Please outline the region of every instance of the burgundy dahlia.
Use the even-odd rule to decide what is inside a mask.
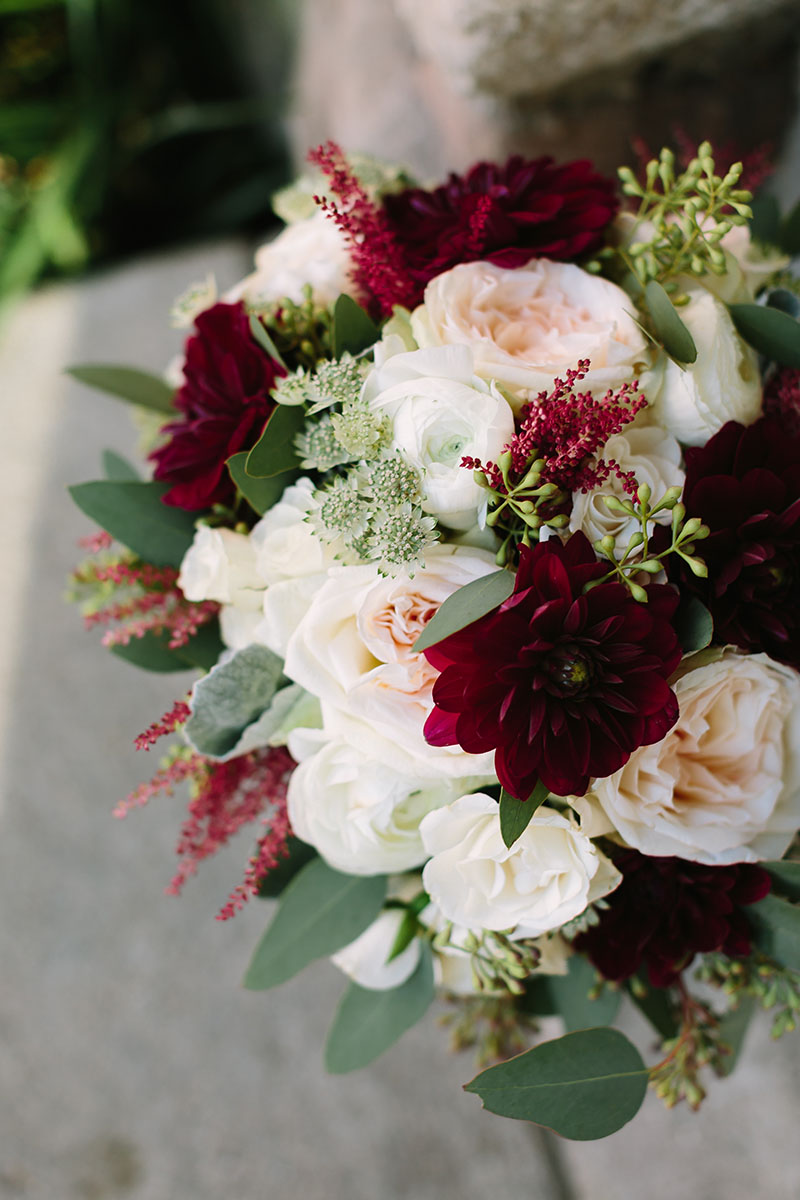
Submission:
[[[522,550],[513,594],[500,607],[425,651],[426,657],[441,673],[433,687],[434,708],[423,730],[430,745],[459,745],[470,754],[495,750],[495,770],[505,790],[526,800],[539,780],[555,795],[585,794],[593,776],[606,777],[620,768],[637,747],[659,741],[678,718],[678,702],[666,681],[682,655],[670,621],[678,602],[677,592],[665,584],[648,588],[649,604],[638,603],[622,583],[602,582],[584,594],[584,585],[606,573],[583,533],[575,533],[564,546],[556,539]]]
[[[613,181],[598,174],[590,162],[581,160],[558,166],[548,157],[529,160],[513,155],[504,166],[481,161],[462,176],[451,173],[446,183],[430,191],[418,187],[385,196],[383,203],[393,233],[406,258],[410,273],[419,286],[419,294],[434,276],[460,263],[484,259],[504,268],[522,267],[534,256],[569,262],[600,247],[603,232],[619,208]]]
[[[579,935],[574,942],[575,948],[585,953],[605,978],[616,981],[631,977],[644,962],[652,985],[662,987],[671,985],[696,954],[719,951],[731,957],[747,956],[751,950],[751,932],[743,907],[762,899],[770,890],[771,882],[767,872],[756,865],[740,863],[727,866],[708,866],[672,857],[649,857],[630,849],[612,850],[613,859],[624,877],[618,888],[605,899],[606,907],[599,914],[599,923]]]
[[[226,460],[235,453],[253,447],[275,405],[270,393],[284,370],[254,340],[249,327],[249,319],[243,304],[218,303],[196,317],[196,334],[188,339],[185,352],[184,382],[177,395],[174,406],[184,415],[163,427],[170,440],[150,455],[155,463],[154,478],[173,484],[163,498],[165,503],[191,511],[206,509],[217,503],[231,503],[236,493],[225,466]]]
[[[716,641],[730,643],[752,652],[763,651],[775,659],[800,669],[800,438],[772,417],[764,417],[748,428],[734,422],[727,423],[704,447],[686,451],[687,472],[684,499],[689,514],[700,517],[710,527],[711,535],[699,545],[708,569],[708,579],[698,579],[687,571],[680,573],[681,585],[697,594],[713,614]]]

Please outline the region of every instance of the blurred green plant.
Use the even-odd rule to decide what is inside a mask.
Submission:
[[[271,222],[270,195],[287,178],[288,166],[281,121],[291,42],[291,7],[282,0],[262,0],[260,22],[267,31],[258,100],[238,50],[243,41],[243,0],[0,0],[0,306],[47,274],[78,271],[90,263],[169,242],[244,228],[262,228]]]

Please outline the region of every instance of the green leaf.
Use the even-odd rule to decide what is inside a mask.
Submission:
[[[294,877],[283,895],[277,913],[258,945],[244,979],[244,987],[253,990],[263,990],[287,981],[317,958],[331,955],[358,937],[377,916],[385,899],[386,879],[382,876],[348,876],[333,870],[320,858],[315,858]]]
[[[784,220],[780,229],[780,237],[776,240],[784,252],[792,256],[800,254],[800,202],[798,202]]]
[[[549,794],[549,789],[539,780],[529,798],[521,801],[502,788],[499,802],[501,835],[507,848],[511,848],[527,827],[533,815]]]
[[[781,234],[780,208],[776,197],[766,194],[762,194],[754,197],[750,204],[752,215],[750,223],[750,233],[753,240],[771,246],[780,246],[782,241]]]
[[[327,1071],[333,1074],[342,1074],[364,1067],[385,1052],[410,1028],[422,1018],[434,998],[434,984],[432,956],[428,945],[422,945],[420,959],[416,969],[409,979],[397,988],[385,990],[369,990],[353,982],[343,995],[326,1043],[325,1064]]]
[[[282,475],[299,467],[300,459],[294,445],[295,436],[304,428],[305,414],[302,406],[277,405],[270,416],[260,439],[250,451],[245,462],[246,474],[256,479],[270,478]]]
[[[291,881],[308,862],[317,857],[317,853],[314,848],[293,835],[289,835],[286,844],[288,851],[288,856],[280,859],[275,867],[270,870],[259,886],[258,894],[260,898],[271,899],[278,898]]]
[[[249,452],[239,452],[227,460],[228,471],[234,483],[245,499],[260,517],[280,499],[284,491],[297,477],[298,471],[293,469],[272,477],[256,479],[246,473],[245,466]]]
[[[738,1000],[737,1007],[729,1010],[721,1019],[717,1031],[720,1040],[730,1047],[731,1053],[723,1057],[719,1070],[723,1076],[728,1076],[733,1072],[741,1052],[748,1027],[758,1007],[756,997],[748,995],[741,995]]]
[[[747,907],[747,917],[753,931],[755,943],[766,955],[784,966],[800,971],[800,907],[773,894],[769,894],[761,900]]]
[[[684,653],[689,654],[705,648],[710,644],[713,634],[713,620],[708,609],[697,597],[683,594],[673,620],[673,626]]]
[[[524,983],[525,992],[517,999],[517,1005],[521,1011],[534,1016],[554,1016],[558,1014],[548,986],[548,978],[542,975],[529,977]]]
[[[136,482],[141,481],[141,477],[135,468],[124,458],[108,448],[103,452],[102,459],[103,468],[107,481],[123,481]]]
[[[631,1000],[655,1030],[665,1040],[677,1037],[679,1033],[678,1010],[669,988],[656,988],[650,983],[645,971],[641,970],[636,977],[637,984],[635,988],[630,980],[625,986]]]
[[[800,368],[800,324],[792,317],[776,308],[752,303],[729,304],[729,311],[737,331],[755,350],[770,360],[792,368]]]
[[[597,999],[590,999],[588,995],[597,982],[596,970],[582,954],[571,954],[568,963],[568,974],[564,976],[547,976],[546,982],[555,1010],[563,1019],[568,1032],[612,1024],[617,1015],[621,1001],[621,992],[604,987]]]
[[[415,651],[420,652],[458,631],[490,612],[504,602],[513,593],[515,577],[511,571],[499,570],[472,581],[451,594],[443,603],[426,626],[414,646]]]
[[[645,287],[645,299],[657,335],[669,355],[681,364],[693,364],[697,357],[697,349],[691,334],[679,315],[663,286],[655,280],[650,280]]]
[[[537,1046],[516,1057],[492,1067],[478,1075],[464,1090],[479,1094],[485,1108],[499,1115],[540,1124],[574,1140],[591,1140],[611,1135],[631,1120],[641,1106],[647,1089],[648,1072],[637,1049],[617,1030],[602,1027],[572,1033]]]
[[[88,386],[133,404],[165,414],[174,414],[173,400],[174,390],[163,378],[135,368],[100,364],[96,365],[86,364],[66,368],[67,374]]]
[[[71,486],[69,491],[74,501],[83,512],[125,546],[146,561],[154,565],[179,567],[193,540],[196,516],[174,506],[163,504],[161,498],[171,485],[154,482],[94,481]]]
[[[418,914],[410,909],[405,909],[393,944],[386,962],[391,962],[401,954],[411,943],[419,930]]]
[[[786,861],[770,861],[759,864],[770,874],[774,884],[774,890],[790,900],[795,901],[800,901],[800,862]]]
[[[233,654],[231,658],[214,666],[208,674],[195,685],[191,705],[192,713],[185,726],[185,735],[193,747],[204,756],[222,760],[247,752],[253,745],[242,746],[244,736],[250,727],[256,724],[269,708],[275,696],[283,665],[282,660],[263,645],[251,644]],[[264,727],[259,744],[265,744],[274,729]],[[297,685],[289,701],[294,702],[302,691]],[[282,710],[277,716],[277,723],[285,715]]]
[[[224,647],[219,634],[219,623],[215,620],[201,627],[184,646],[173,649],[169,647],[170,634],[166,633],[157,634],[149,631],[141,638],[133,638],[125,645],[111,646],[112,653],[124,661],[146,670],[163,673],[185,671],[199,668],[206,671],[215,664]]]
[[[334,358],[339,358],[345,351],[355,356],[371,346],[380,338],[380,330],[364,310],[348,294],[341,294],[334,305],[332,333],[332,346]]]
[[[288,371],[285,363],[268,331],[265,326],[257,315],[251,314],[249,321],[249,325],[251,333],[254,339],[266,352],[270,357]]]

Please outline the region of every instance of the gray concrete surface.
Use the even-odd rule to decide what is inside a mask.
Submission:
[[[41,292],[27,300],[0,338],[4,520],[0,524],[4,587],[0,591],[0,964],[0,1200],[279,1200],[484,1200],[485,1196],[557,1200],[668,1200],[679,1195],[694,1200],[798,1200],[800,1167],[795,1130],[800,1102],[800,1038],[772,1046],[759,1026],[735,1078],[717,1086],[701,1114],[665,1113],[652,1097],[634,1123],[604,1143],[568,1144],[483,1112],[459,1087],[474,1073],[469,1058],[451,1056],[433,1014],[372,1068],[345,1078],[325,1077],[321,1050],[342,981],[326,963],[266,996],[240,989],[240,976],[269,913],[255,902],[231,923],[216,923],[213,916],[238,877],[250,840],[205,865],[180,900],[164,896],[183,802],[165,799],[119,823],[110,816],[115,801],[156,767],[153,758],[134,752],[131,739],[181,694],[186,678],[152,676],[121,664],[83,632],[76,612],[62,604],[63,580],[76,558],[75,541],[89,526],[65,498],[65,484],[94,476],[103,447],[129,454],[133,437],[125,409],[62,378],[63,364],[89,359],[162,366],[178,343],[164,316],[174,295],[211,266],[224,286],[246,270],[245,252],[234,244],[139,263],[75,286]]]

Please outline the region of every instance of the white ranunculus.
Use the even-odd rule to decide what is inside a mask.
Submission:
[[[572,264],[533,259],[525,268],[504,269],[485,262],[464,263],[436,277],[427,285],[423,305],[412,314],[412,327],[420,346],[468,345],[473,351],[476,374],[499,383],[517,398],[518,406],[553,386],[554,377],[561,377],[580,360],[589,359],[592,366],[581,387],[597,395],[644,376],[654,357],[632,315],[633,304],[621,288]]]
[[[275,302],[287,298],[297,303],[302,303],[304,285],[311,284],[313,300],[323,306],[332,305],[340,294],[353,288],[349,277],[351,266],[347,243],[335,223],[320,211],[311,216],[288,226],[272,240],[260,247],[255,256],[255,271],[228,292],[225,299],[230,302],[243,299],[252,304]]]
[[[420,821],[430,811],[450,802],[460,790],[454,781],[425,778],[399,773],[383,762],[362,753],[342,739],[328,741],[294,770],[289,783],[288,808],[292,828],[301,839],[314,846],[329,864],[344,873],[369,875],[404,871],[420,865],[426,857],[419,832]]]
[[[690,302],[680,309],[680,316],[692,335],[697,349],[697,360],[684,368],[669,360],[664,369],[661,386],[653,399],[655,420],[683,443],[690,446],[701,446],[730,419],[746,425],[753,423],[762,411],[762,393],[756,354],[737,334],[727,308],[702,286],[692,285],[686,289]]]
[[[183,558],[177,583],[187,599],[194,602],[210,600],[225,604],[232,604],[247,611],[257,611],[261,604],[263,584],[256,569],[254,549],[248,536],[226,528],[216,528],[201,524],[197,529],[191,546]]]
[[[486,491],[474,482],[473,473],[459,465],[465,456],[494,462],[514,434],[514,418],[510,406],[501,395],[474,374],[471,350],[465,346],[445,346],[381,356],[365,382],[364,395],[373,409],[390,417],[393,426],[391,449],[401,451],[406,460],[422,474],[423,508],[451,529],[466,530],[474,526],[479,508],[486,505]]]
[[[675,856],[711,865],[781,858],[800,826],[800,675],[762,654],[744,655],[728,648],[720,660],[688,670],[673,685],[680,707],[680,718],[661,742],[637,749],[620,772],[597,782],[591,799],[598,804],[624,842],[647,855]],[[580,812],[582,801],[573,801]]]
[[[509,850],[505,845],[500,832],[499,805],[489,796],[475,792],[427,815],[421,824],[421,836],[431,858],[423,870],[423,885],[446,919],[471,929],[513,930],[516,935],[534,937],[560,927],[584,912],[587,906],[616,888],[622,877],[613,865],[570,820],[551,809],[539,808],[525,831]]]
[[[601,452],[604,460],[614,460],[624,472],[633,472],[638,482],[650,486],[654,502],[662,497],[669,487],[683,487],[685,474],[681,467],[681,449],[676,440],[659,426],[631,427],[609,438]],[[616,553],[621,553],[627,546],[632,536],[641,529],[637,519],[613,513],[607,507],[602,495],[614,495],[621,499],[628,498],[621,480],[612,472],[606,481],[588,493],[574,492],[569,525],[571,531],[581,530],[592,542],[609,535],[615,538]],[[663,518],[667,523],[671,518],[670,512],[666,511]]]
[[[419,962],[420,954],[420,941],[415,937],[400,954],[388,962],[404,916],[404,909],[389,909],[382,912],[359,937],[332,956],[331,961],[360,986],[373,990],[387,990],[400,986],[413,974]]]
[[[333,567],[288,641],[285,659],[286,674],[323,702],[323,710],[339,710],[344,720],[343,736],[368,753],[371,737],[383,739],[404,757],[409,755],[424,767],[420,773],[493,777],[492,755],[468,755],[459,747],[431,747],[424,741],[423,726],[433,707],[431,691],[438,672],[413,647],[424,626],[445,599],[462,586],[497,569],[492,555],[480,550],[439,543],[426,552],[426,566],[411,577],[403,573],[391,578],[382,577],[373,564]]]

